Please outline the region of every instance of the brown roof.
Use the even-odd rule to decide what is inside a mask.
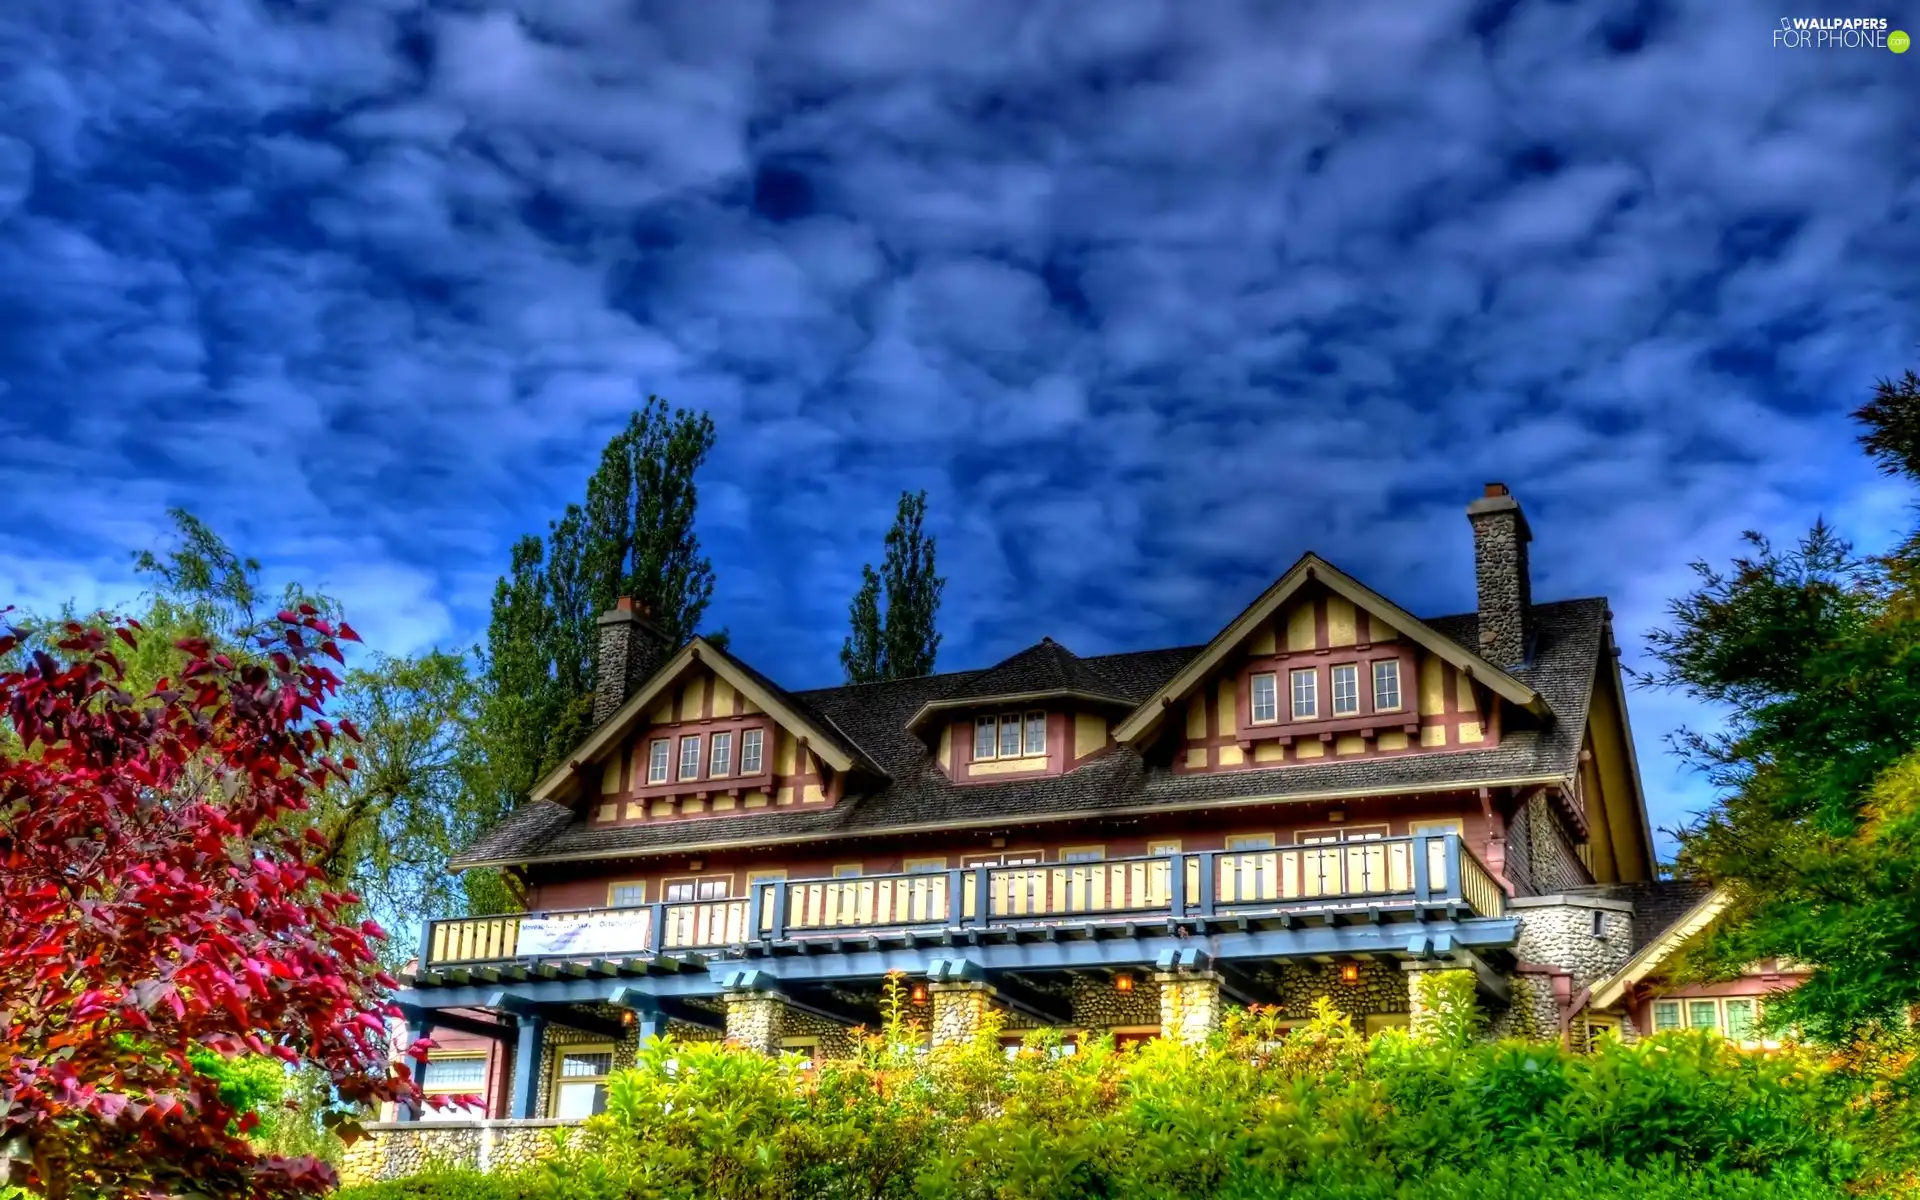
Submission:
[[[1532,661],[1509,672],[1541,695],[1552,712],[1543,720],[1504,729],[1499,745],[1485,749],[1375,758],[1209,774],[1177,774],[1124,745],[1063,776],[957,786],[940,771],[928,747],[907,725],[923,705],[952,697],[1000,695],[1013,663],[1039,661],[1038,672],[1073,671],[1080,682],[1097,680],[1123,701],[1137,704],[1158,690],[1203,649],[1192,646],[1081,658],[1064,650],[1023,653],[987,670],[787,693],[797,707],[832,728],[885,775],[881,786],[826,809],[617,826],[593,826],[586,814],[549,801],[524,806],[453,861],[455,866],[592,858],[746,844],[765,844],[943,827],[1016,824],[1112,810],[1200,807],[1238,799],[1282,800],[1330,793],[1417,791],[1571,776],[1575,770],[1596,668],[1609,645],[1606,601],[1587,599],[1534,605],[1535,649]],[[1479,645],[1476,614],[1429,619],[1427,626],[1471,651]]]

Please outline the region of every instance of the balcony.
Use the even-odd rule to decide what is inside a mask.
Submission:
[[[1208,851],[1083,863],[964,868],[941,872],[759,883],[744,898],[431,920],[421,934],[421,970],[427,972],[519,965],[596,963],[650,956],[765,950],[837,949],[850,940],[940,938],[1096,937],[1158,924],[1195,930],[1281,926],[1317,919],[1326,925],[1505,915],[1504,892],[1452,833],[1250,851]]]

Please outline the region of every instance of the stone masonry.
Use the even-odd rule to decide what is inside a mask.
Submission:
[[[1532,535],[1523,512],[1504,484],[1487,484],[1484,496],[1472,502],[1466,509],[1474,534],[1480,649],[1485,658],[1501,667],[1524,663],[1528,648],[1531,594],[1528,546]]]
[[[1358,963],[1358,978],[1351,984],[1341,981],[1339,964],[1285,963],[1262,975],[1278,993],[1280,1015],[1291,1020],[1310,1018],[1314,1000],[1325,996],[1359,1028],[1366,1016],[1409,1012],[1408,985],[1396,963],[1364,961]]]
[[[727,1040],[743,1048],[771,1054],[779,1053],[781,1039],[787,1035],[788,1005],[778,993],[765,991],[730,992],[726,997],[726,1022]]]
[[[1159,987],[1161,1037],[1194,1043],[1203,1042],[1220,1026],[1222,1012],[1219,976],[1208,972],[1190,974],[1158,973],[1154,978]]]
[[[933,1046],[965,1045],[980,1033],[995,994],[992,986],[982,983],[966,981],[933,983],[930,987],[932,1006],[931,1036]]]
[[[1409,1031],[1417,1037],[1429,1031],[1429,1023],[1433,1014],[1428,1010],[1421,996],[1421,980],[1428,974],[1471,978],[1471,971],[1457,967],[1445,960],[1430,962],[1411,962],[1404,964],[1408,997]]]
[[[622,597],[615,608],[599,617],[593,718],[596,725],[606,720],[661,664],[669,650],[664,636],[650,618],[632,599]]]
[[[409,1123],[375,1123],[364,1126],[368,1135],[346,1148],[339,1172],[342,1184],[349,1186],[415,1175],[432,1164],[488,1171],[508,1171],[525,1167],[554,1153],[556,1132],[564,1128],[573,1145],[592,1136],[579,1122],[552,1120],[508,1121],[477,1121]]]
[[[1633,905],[1628,901],[1576,895],[1560,894],[1510,899],[1509,910],[1521,922],[1515,954],[1522,964],[1539,964],[1560,968],[1571,974],[1575,993],[1622,968],[1631,956]]]

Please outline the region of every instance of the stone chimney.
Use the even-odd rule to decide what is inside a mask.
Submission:
[[[619,597],[614,608],[598,618],[599,642],[596,660],[593,720],[596,727],[612,715],[641,684],[657,670],[667,656],[666,638],[652,620],[649,607],[629,597]]]
[[[1531,653],[1531,590],[1528,546],[1532,532],[1521,508],[1504,483],[1487,483],[1483,495],[1468,505],[1467,514],[1473,529],[1478,596],[1479,646],[1481,655],[1499,667],[1523,665]]]

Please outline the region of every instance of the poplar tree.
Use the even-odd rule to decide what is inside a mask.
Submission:
[[[938,608],[946,580],[936,573],[936,540],[925,532],[926,492],[915,493],[902,493],[892,527],[886,535],[884,560],[879,573],[870,564],[863,566],[862,582],[850,605],[850,634],[842,645],[841,660],[849,683],[920,677],[932,673],[941,637],[936,628]],[[886,598],[884,622],[881,616],[879,600],[883,587]]]

